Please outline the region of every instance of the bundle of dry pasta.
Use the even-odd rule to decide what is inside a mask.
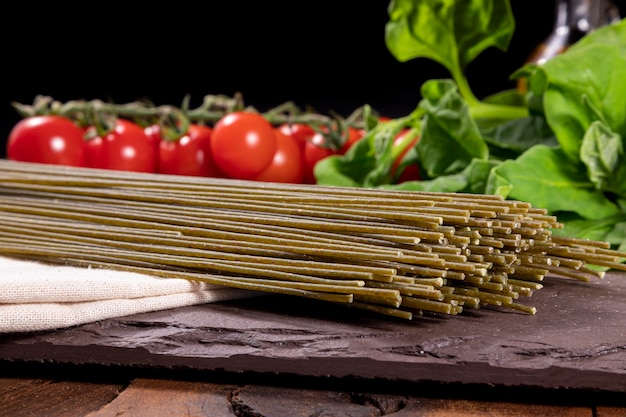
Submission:
[[[530,297],[548,274],[585,280],[604,276],[596,266],[625,270],[626,254],[611,249],[608,243],[553,236],[552,230],[561,226],[555,217],[527,203],[488,195],[394,191],[264,183],[65,167],[2,160],[0,166],[0,255],[57,263],[132,271],[157,276],[198,280],[231,287],[314,298],[407,319],[424,312],[458,314],[465,308],[479,308],[486,305],[500,306],[534,314],[536,309],[518,301],[520,296]]]

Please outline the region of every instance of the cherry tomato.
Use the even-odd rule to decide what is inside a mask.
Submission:
[[[397,171],[399,166],[411,148],[415,146],[419,139],[419,136],[416,136],[401,153],[392,164],[391,173],[395,183],[399,183],[407,181],[421,180],[420,170],[418,165],[412,164],[405,167],[403,169],[399,174]],[[407,127],[398,133],[394,139],[393,146],[399,146],[404,136],[410,131]],[[382,122],[393,120],[389,117],[385,116],[381,116],[377,119]]]
[[[413,164],[405,167],[395,181],[397,184],[408,181],[417,181],[421,180],[421,176],[418,164]]]
[[[277,140],[274,128],[262,115],[252,112],[238,111],[227,114],[214,125],[212,138],[210,142],[210,148],[213,159],[220,170],[229,177],[239,179],[253,179],[268,167],[272,161],[276,152]]]
[[[348,127],[347,137],[346,137],[344,142],[340,149],[339,149],[338,153],[344,155],[350,148],[350,147],[360,140],[364,135],[364,131],[352,127]]]
[[[124,119],[117,119],[114,128],[109,132],[101,136],[96,135],[86,142],[87,166],[95,168],[120,170],[140,172],[156,172],[157,150],[152,139],[148,138],[143,129],[135,123]],[[88,130],[88,135],[93,135],[95,127],[91,126]]]
[[[190,124],[187,133],[175,141],[160,140],[158,165],[157,172],[165,174],[195,176],[214,177],[222,176],[211,157],[210,146],[210,142],[212,131],[210,127],[194,124]]]
[[[307,124],[301,123],[295,123],[293,124],[285,124],[278,127],[280,131],[297,140],[301,147],[304,159],[304,168],[303,183],[315,183],[315,178],[313,173],[314,167],[318,161],[328,156],[335,154],[344,154],[353,145],[364,136],[365,131],[348,126],[346,138],[337,133],[328,137],[323,133],[317,131]],[[328,129],[323,125],[320,130],[325,133]]]
[[[397,171],[399,166],[409,150],[415,146],[419,139],[419,136],[415,136],[402,152],[398,156],[392,164],[391,172],[392,178],[396,178],[395,182],[398,183],[414,180],[421,180],[419,167],[414,164],[406,166],[398,175]],[[394,139],[394,146],[399,146],[403,139],[410,129],[404,129],[398,133]]]
[[[312,137],[316,133],[314,129],[310,126],[304,123],[294,123],[292,124],[284,124],[279,126],[278,130],[282,133],[293,138],[298,144],[302,152],[306,144]]]
[[[358,129],[351,127],[347,128],[347,136],[331,135],[330,138],[326,136],[327,127],[320,127],[321,132],[315,132],[307,141],[304,148],[304,183],[315,183],[314,170],[315,165],[321,160],[331,155],[342,155],[346,153],[348,149],[364,136],[364,132]]]
[[[276,133],[277,143],[277,148],[272,161],[269,166],[256,177],[254,179],[258,181],[286,183],[302,183],[303,177],[303,155],[298,142],[293,137],[285,135],[281,131],[277,129]]]
[[[154,147],[155,149],[159,149],[160,143],[162,139],[160,126],[157,124],[151,124],[153,125],[149,125],[144,128],[144,132]]]
[[[74,166],[85,166],[85,146],[82,130],[70,120],[61,116],[47,115],[28,117],[21,120],[10,131],[7,144],[7,155],[8,159],[19,161]]]
[[[329,155],[330,153],[323,149],[324,137],[320,136],[314,139],[317,134],[315,130],[310,126],[304,123],[295,123],[291,124],[283,124],[277,128],[280,132],[294,139],[298,144],[302,157],[302,177],[300,182],[311,184],[315,183],[315,179],[313,173],[313,168],[316,162],[324,157]]]
[[[336,154],[336,152],[327,146],[325,136],[317,131],[305,145],[303,154],[304,160],[304,166],[303,183],[314,184],[316,181],[314,174],[314,167],[319,161],[331,155]]]

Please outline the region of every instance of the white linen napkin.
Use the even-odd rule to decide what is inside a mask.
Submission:
[[[37,262],[0,257],[0,333],[37,331],[69,327],[115,317],[232,299],[243,298],[258,295],[259,293],[186,280],[155,277],[131,272],[112,271],[104,269],[49,265]]]

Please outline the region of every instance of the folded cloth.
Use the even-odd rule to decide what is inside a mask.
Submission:
[[[126,272],[103,269],[52,265],[36,262],[0,257],[0,333],[37,331],[64,328],[105,319],[147,312],[253,296],[260,293],[182,279],[162,278],[130,272]]]

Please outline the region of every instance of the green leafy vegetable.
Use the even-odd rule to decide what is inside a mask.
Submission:
[[[376,125],[368,131],[366,138],[345,155],[327,158],[316,167],[317,182],[324,185],[343,185],[433,191],[489,193],[526,201],[557,215],[565,227],[554,233],[607,241],[620,248],[626,247],[626,83],[626,19],[595,30],[566,51],[541,65],[527,64],[510,75],[509,79],[525,78],[529,91],[505,90],[480,100],[473,93],[464,70],[485,48],[494,47],[506,52],[516,24],[508,0],[390,0],[385,40],[390,53],[401,62],[421,58],[434,60],[449,70],[452,79],[427,81],[420,87],[421,98],[415,111],[408,117]],[[418,162],[423,180],[394,184],[389,171],[394,155],[392,143],[395,134],[407,126],[421,136],[411,153],[411,163]]]
[[[421,110],[417,109],[407,117],[377,124],[358,142],[352,146],[344,156],[334,155],[326,158],[317,163],[315,167],[315,175],[318,184],[326,185],[374,187],[392,182],[391,171],[393,163],[398,155],[394,152],[393,142],[396,135],[404,128],[408,126],[419,127]]]
[[[615,32],[626,32],[625,24],[621,23],[599,29],[589,35],[584,47],[575,48],[545,63],[542,69],[547,76],[547,85],[544,94],[544,109],[547,120],[564,150],[574,161],[579,159],[580,146],[586,131],[594,121],[602,121],[614,131],[622,135],[626,134],[626,77],[624,73],[626,66],[626,39],[623,45],[605,44],[603,40],[606,33],[613,39]]]
[[[414,181],[410,181],[394,185],[383,185],[379,188],[413,191],[460,192],[479,194],[484,194],[487,186],[491,171],[494,166],[492,161],[473,159],[470,163],[464,170],[459,173],[435,178],[431,180]]]
[[[422,136],[416,147],[421,167],[430,178],[459,172],[467,166],[473,158],[487,159],[489,154],[487,146],[474,120],[470,115],[467,104],[457,92],[455,84],[449,80],[432,80],[425,83],[422,87],[422,94],[423,98],[419,107],[425,110],[425,118],[422,131]]]
[[[506,122],[490,128],[481,130],[485,140],[489,146],[492,157],[502,159],[513,159],[532,147],[539,144],[555,147],[559,145],[554,134],[548,125],[544,117],[535,115],[531,115],[527,117]]]
[[[495,0],[470,0],[461,2],[454,0],[428,0],[424,1],[402,0],[392,0],[389,6],[389,14],[390,20],[386,27],[386,43],[389,50],[400,62],[422,57],[429,58],[438,62],[449,70],[465,98],[471,102],[478,102],[468,85],[464,75],[465,67],[487,48],[494,46],[506,51],[514,31],[514,18],[508,2]]]
[[[620,135],[614,132],[602,122],[596,121],[587,130],[583,138],[581,146],[580,154],[582,162],[587,166],[587,174],[590,181],[595,185],[596,189],[610,191],[619,194],[626,195],[626,162],[624,159],[624,152],[622,139]]]
[[[612,202],[588,180],[584,168],[580,165],[572,164],[560,148],[553,148],[543,145],[536,145],[515,160],[509,160],[494,168],[494,174],[500,178],[499,187],[505,180],[512,186],[506,197],[527,201],[531,200],[536,206],[545,208],[552,212],[565,211],[572,211],[588,219],[597,219],[616,214],[619,208]],[[487,192],[497,192],[488,188]]]
[[[546,121],[557,139],[559,147],[550,151],[536,144],[515,160],[508,161],[493,170],[490,191],[498,193],[498,187],[507,186],[509,198],[519,198],[545,208],[558,215],[565,227],[561,233],[572,236],[611,240],[613,244],[620,246],[626,238],[625,229],[620,225],[626,214],[626,210],[620,202],[626,198],[626,161],[624,155],[624,140],[626,133],[626,78],[622,75],[626,64],[626,20],[601,28],[588,35],[566,52],[550,60],[541,66],[530,66],[527,72],[534,96],[541,97]],[[540,179],[531,178],[531,172]]]

